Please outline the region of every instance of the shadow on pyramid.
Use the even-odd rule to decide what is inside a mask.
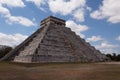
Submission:
[[[51,16],[41,21],[41,28],[39,29],[24,41],[13,50],[0,60],[5,61],[20,62],[29,63],[33,63],[50,62],[93,62],[104,61],[106,60],[106,56],[102,54],[101,53],[99,50],[97,50],[83,39],[80,38],[80,36],[76,35],[75,32],[71,31],[71,29],[66,27],[65,26],[65,20],[60,19],[52,16]]]

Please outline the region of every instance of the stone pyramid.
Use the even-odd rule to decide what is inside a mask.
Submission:
[[[65,26],[65,20],[60,19],[52,16],[51,16],[41,21],[41,28],[39,29],[29,37],[23,42],[19,45],[12,51],[9,53],[4,57],[0,60],[6,60],[16,62],[32,63],[47,62],[89,62],[104,61],[106,58],[106,56],[102,54],[101,53],[99,50],[97,50],[92,46],[88,43],[85,42],[85,40],[80,38],[80,36],[76,35],[75,32],[71,31],[71,29],[66,27]]]

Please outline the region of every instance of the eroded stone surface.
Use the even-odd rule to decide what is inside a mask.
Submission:
[[[33,34],[26,40],[21,44],[14,50],[4,57],[3,60],[9,60],[17,62],[29,62],[27,63],[36,62],[89,62],[104,61],[106,58],[106,56],[102,54],[101,53],[101,52],[97,50],[83,39],[80,38],[80,36],[76,35],[75,32],[71,31],[71,29],[66,27],[65,26],[65,21],[54,17],[48,17],[48,18],[42,21],[41,24],[42,27]]]

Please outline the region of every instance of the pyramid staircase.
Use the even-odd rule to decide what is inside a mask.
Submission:
[[[78,36],[69,28],[65,27],[65,21],[55,17],[51,16],[41,21],[41,28],[39,29],[28,38],[22,43],[18,46],[12,51],[0,60],[10,60],[16,62],[22,62],[29,63],[33,62],[37,63],[42,62],[89,62],[104,61],[106,58],[106,56],[102,54],[92,46],[88,43],[85,42],[85,40],[80,38],[80,36]]]

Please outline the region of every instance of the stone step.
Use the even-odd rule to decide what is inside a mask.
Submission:
[[[48,51],[49,53],[49,51],[62,52],[71,52],[73,50],[69,50],[63,49],[65,50],[59,49],[57,49],[45,48],[40,49],[42,48],[38,49],[38,52],[42,50],[44,51]]]
[[[61,47],[66,48],[70,48],[72,47],[68,44],[66,45],[60,44],[62,45],[55,44],[51,44],[41,43],[39,44],[41,48],[42,46],[49,47],[49,46],[53,47],[51,46],[56,47]]]
[[[26,46],[25,47],[22,51],[20,51],[19,55],[21,56],[25,55],[23,56],[28,55],[34,54],[34,53],[40,42],[40,41],[42,38],[43,37],[42,34],[38,34],[35,38],[33,38],[31,42]],[[44,34],[44,31],[43,32]]]

